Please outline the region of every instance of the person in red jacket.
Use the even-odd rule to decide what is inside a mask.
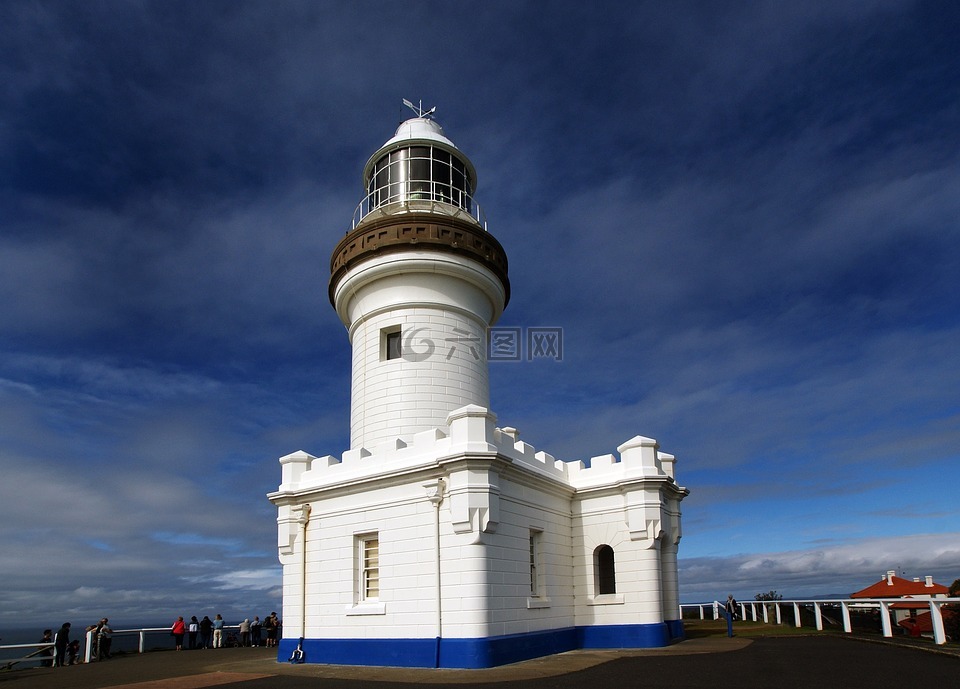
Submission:
[[[176,650],[182,650],[183,644],[183,639],[185,632],[185,624],[182,616],[179,616],[177,620],[173,624],[171,628],[171,632],[175,639]]]

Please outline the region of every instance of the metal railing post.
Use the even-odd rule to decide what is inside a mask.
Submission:
[[[841,602],[841,607],[844,629],[845,633],[852,633],[852,629],[850,613],[849,606],[845,601]]]
[[[815,616],[816,628],[819,631],[823,631],[823,622],[821,606],[819,602],[816,601],[813,603],[814,607],[814,612]]]
[[[798,603],[794,602],[793,604],[795,620],[795,627],[800,628],[802,625],[801,620],[800,607]]]

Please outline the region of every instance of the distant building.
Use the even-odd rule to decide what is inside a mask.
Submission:
[[[881,577],[880,581],[852,594],[850,598],[894,598],[915,599],[918,603],[895,603],[890,606],[894,614],[894,622],[903,626],[905,621],[911,618],[917,618],[917,610],[929,610],[929,604],[923,601],[932,598],[946,598],[949,593],[949,588],[933,582],[932,576],[927,576],[922,580],[918,577],[911,580],[895,576],[895,571],[891,570]],[[927,632],[932,630],[929,619],[929,613],[927,613]]]
[[[873,584],[861,590],[851,594],[851,598],[866,598],[947,597],[949,592],[949,588],[933,582],[932,576],[927,576],[922,580],[918,577],[911,580],[895,576],[895,571],[891,570],[881,577],[880,581]]]
[[[689,492],[675,481],[673,456],[660,451],[657,441],[638,435],[588,462],[562,462],[520,440],[517,429],[500,425],[489,407],[488,335],[510,299],[506,252],[488,231],[473,197],[477,179],[473,165],[428,114],[418,110],[367,162],[363,175],[366,192],[351,229],[333,251],[329,295],[352,345],[351,443],[345,453],[319,457],[300,451],[281,457],[282,483],[269,497],[278,508],[278,550],[283,569],[283,638],[278,649],[281,661],[299,650],[308,663],[475,668],[488,667],[579,648],[635,648],[664,646],[684,636],[679,611],[677,554],[681,533],[681,501]],[[530,344],[560,349],[548,339]],[[513,355],[507,341],[497,353]],[[549,391],[530,390],[532,400]],[[519,359],[524,342],[513,342]]]

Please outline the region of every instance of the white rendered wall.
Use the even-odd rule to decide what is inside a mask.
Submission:
[[[570,494],[557,494],[549,483],[538,486],[528,481],[519,482],[503,477],[499,483],[501,489],[499,523],[495,533],[485,534],[491,566],[495,573],[490,586],[490,633],[495,636],[568,628],[574,626],[574,571],[570,535],[571,526]],[[532,596],[530,591],[529,550],[531,529],[539,532],[538,596]]]
[[[633,541],[624,522],[624,499],[622,495],[608,494],[579,500],[574,503],[573,548],[575,555],[576,588],[577,592],[576,625],[609,625],[654,624],[663,622],[659,549],[659,541]],[[609,545],[615,553],[616,594],[599,595],[596,587],[594,553],[600,545]]]
[[[311,502],[313,508],[307,531],[307,579],[306,638],[432,638],[436,635],[435,542],[435,507],[427,500],[420,480],[408,484],[375,489]],[[456,534],[451,526],[450,502],[441,505],[442,634],[454,638],[477,638],[572,627],[574,623],[573,570],[569,538],[570,512],[562,509],[565,500],[504,481],[496,532],[481,534],[477,531]],[[302,544],[299,530],[289,554],[283,558],[283,618],[286,637],[300,637]],[[358,603],[356,553],[357,536],[374,533],[379,537],[381,594],[375,604]],[[530,596],[529,541],[531,528],[541,531],[539,596]]]
[[[301,505],[311,504],[306,553],[307,591],[306,638],[373,639],[486,638],[584,626],[656,624],[676,618],[676,544],[681,536],[679,502],[686,493],[673,479],[673,457],[658,454],[656,441],[638,436],[617,448],[621,454],[592,457],[590,464],[561,462],[519,440],[514,429],[496,429],[494,414],[474,405],[450,413],[445,426],[424,431],[405,442],[394,439],[370,451],[354,447],[340,457],[315,457],[299,451],[281,459],[282,483],[271,499],[278,504],[278,545],[283,568],[285,637],[300,636],[302,538]],[[376,532],[380,545],[380,597],[373,603],[358,603],[357,536]],[[597,595],[593,553],[600,544],[614,548],[617,594]],[[540,553],[538,595],[530,591],[529,548],[531,530],[539,532]],[[436,517],[440,519],[441,621],[437,617]],[[439,512],[429,499],[440,478],[444,482]]]
[[[444,425],[448,412],[468,404],[489,405],[489,383],[486,356],[486,328],[494,324],[504,309],[505,289],[493,273],[469,258],[440,252],[406,251],[374,257],[351,269],[336,286],[334,299],[339,316],[347,326],[353,350],[351,404],[351,448],[372,448],[382,442]],[[385,331],[400,328],[405,349],[403,358],[387,360],[384,345]]]
[[[352,333],[353,368],[351,398],[351,447],[372,447],[396,437],[408,438],[421,431],[443,425],[450,411],[469,404],[489,405],[489,383],[486,356],[486,324],[466,312],[443,308],[421,306],[391,309],[362,320]],[[383,332],[400,327],[403,344],[409,349],[402,358],[385,360],[382,346]]]

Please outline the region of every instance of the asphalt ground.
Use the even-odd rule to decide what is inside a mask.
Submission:
[[[470,686],[474,689],[596,689],[634,687],[646,689],[779,689],[835,687],[842,689],[878,689],[912,687],[947,689],[960,686],[960,654],[935,652],[935,648],[876,642],[831,634],[803,636],[748,638],[694,638],[663,649],[604,651],[575,651],[496,668],[481,670],[446,670],[279,664],[272,649],[231,648],[194,651],[163,651],[121,656],[97,663],[60,668],[39,668],[0,672],[0,689],[201,689],[205,687],[253,689],[414,689]]]

